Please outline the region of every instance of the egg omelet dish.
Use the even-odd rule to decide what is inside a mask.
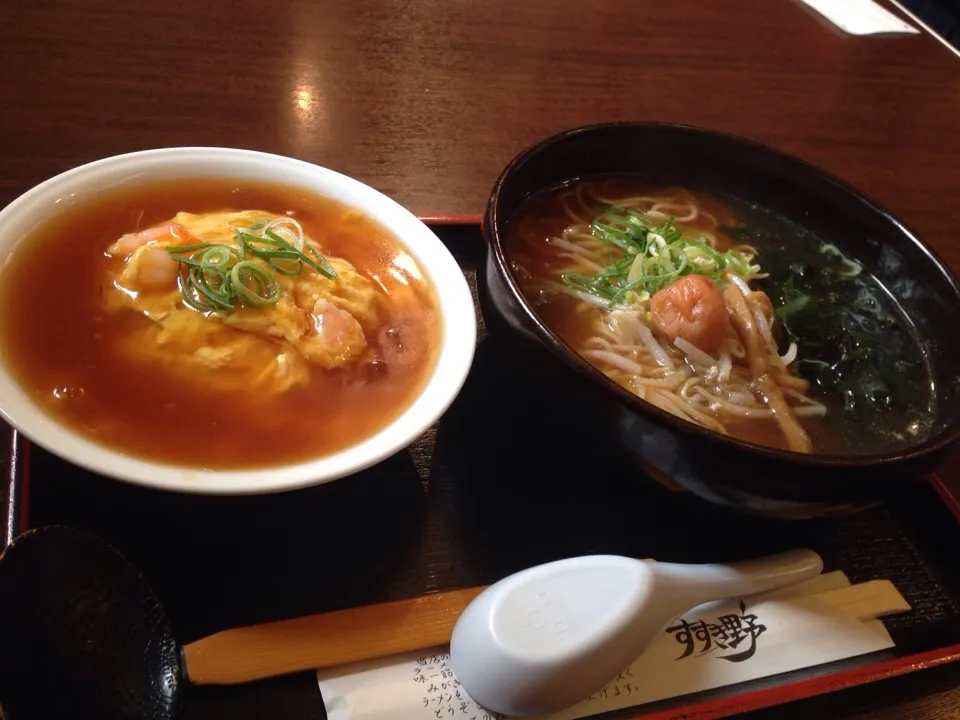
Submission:
[[[371,351],[365,331],[377,328],[381,289],[344,259],[324,255],[293,218],[255,210],[197,214],[182,212],[158,226],[119,238],[105,251],[112,260],[102,298],[107,312],[135,311],[151,322],[138,324],[122,339],[120,350],[134,360],[159,371],[200,381],[209,387],[274,394],[309,382],[311,367],[335,370],[360,360]]]

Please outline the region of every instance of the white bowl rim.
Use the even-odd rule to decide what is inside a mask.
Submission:
[[[41,211],[35,208],[72,190],[87,186],[87,179],[103,172],[133,182],[145,172],[159,169],[166,163],[200,167],[203,160],[246,166],[288,172],[292,179],[279,181],[343,200],[343,195],[360,198],[362,202],[343,201],[372,215],[397,237],[417,260],[437,294],[441,337],[433,368],[418,395],[397,417],[371,436],[332,454],[303,462],[246,470],[211,470],[168,465],[124,453],[91,440],[58,421],[35,404],[20,387],[0,357],[0,416],[36,445],[78,467],[117,480],[154,489],[192,494],[235,495],[283,492],[327,483],[362,471],[403,450],[442,417],[462,389],[472,365],[477,337],[476,312],[470,288],[459,264],[435,233],[406,208],[375,188],[329,168],[287,156],[248,149],[207,146],[181,146],[135,151],[102,158],[64,171],[27,190],[0,211],[0,245],[4,245],[2,263],[19,240],[4,241],[8,227]],[[225,174],[213,169],[191,173],[190,177],[243,177],[244,173]]]

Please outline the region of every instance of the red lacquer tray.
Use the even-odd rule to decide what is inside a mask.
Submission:
[[[424,594],[441,589],[489,583],[523,567],[571,555],[607,552],[681,562],[732,560],[809,546],[823,555],[827,570],[844,570],[853,583],[888,577],[914,608],[885,622],[897,646],[888,651],[601,716],[607,718],[719,718],[960,660],[960,506],[937,477],[919,481],[894,502],[844,518],[789,523],[737,516],[644,478],[605,438],[571,432],[548,410],[551,399],[534,397],[484,336],[482,325],[475,363],[461,395],[440,422],[408,449],[349,480],[291,493],[249,497],[210,497],[167,494],[127,485],[84,472],[31,445],[11,429],[4,437],[5,493],[1,527],[7,540],[30,526],[58,523],[90,528],[112,542],[140,566],[167,608],[182,642],[238,625]],[[184,718],[261,718],[303,720],[325,717],[313,672],[233,687],[190,688]],[[484,257],[477,217],[425,217],[455,254],[475,290],[475,270]],[[571,449],[556,457],[557,447]]]

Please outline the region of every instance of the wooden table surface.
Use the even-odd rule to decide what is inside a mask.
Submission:
[[[290,155],[344,172],[378,188],[421,215],[479,214],[496,175],[515,153],[543,136],[571,126],[615,119],[651,119],[700,125],[748,136],[802,157],[846,179],[882,203],[928,240],[956,271],[960,271],[957,204],[960,191],[960,58],[928,35],[847,37],[795,0],[592,0],[484,0],[210,0],[176,3],[147,0],[6,0],[0,7],[0,206],[39,182],[73,166],[116,153],[163,146],[214,145],[250,148]],[[955,665],[750,715],[756,718],[944,718],[960,716],[960,669]],[[942,472],[960,494],[960,461],[954,460]]]

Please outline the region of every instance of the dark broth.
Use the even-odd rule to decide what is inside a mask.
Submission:
[[[791,340],[797,341],[800,359],[798,374],[811,382],[810,395],[828,406],[826,417],[804,417],[799,420],[812,439],[815,453],[837,455],[864,454],[891,451],[918,443],[928,436],[934,414],[930,367],[910,321],[877,280],[865,270],[854,277],[838,277],[837,268],[849,268],[843,257],[828,250],[833,246],[777,214],[727,195],[714,195],[686,190],[701,208],[717,219],[717,249],[722,251],[735,244],[746,243],[758,248],[757,262],[771,277],[753,281],[750,285],[767,293],[773,302],[781,329],[781,352],[785,352]],[[575,183],[541,192],[528,199],[509,222],[503,242],[508,259],[530,272],[533,280],[553,277],[565,262],[544,239],[558,234],[571,223],[563,208],[561,194],[577,187]],[[582,346],[600,309],[575,309],[579,302],[567,294],[552,293],[544,296],[529,295],[541,319],[574,349]],[[786,449],[782,433],[773,421],[748,421],[727,417],[725,422],[731,435],[762,445]],[[582,183],[602,182],[605,197],[666,193],[680,188],[659,188],[624,178],[587,178]],[[702,230],[699,219],[682,225],[688,230]],[[863,326],[858,336],[852,335],[852,328]],[[806,303],[799,313],[798,302]],[[797,301],[801,293],[807,301]]]
[[[5,265],[0,290],[0,351],[21,387],[56,419],[107,446],[135,456],[181,465],[213,469],[250,468],[297,462],[326,455],[363,440],[395,419],[419,392],[433,366],[439,342],[439,320],[435,292],[413,258],[389,230],[339,202],[293,187],[221,180],[198,180],[157,183],[105,193],[92,201],[67,208],[18,245]],[[119,339],[139,324],[152,322],[134,312],[107,313],[100,308],[99,293],[107,261],[103,251],[118,237],[165,221],[180,211],[196,213],[254,208],[276,213],[291,212],[326,253],[346,259],[385,290],[388,302],[381,303],[382,327],[392,328],[390,348],[378,345],[376,332],[366,332],[377,362],[361,362],[333,371],[311,366],[310,383],[265,399],[242,392],[225,393],[205,387],[201,376],[188,383],[175,381],[147,366],[130,362],[113,350]],[[392,309],[388,297],[401,289],[412,288],[419,302]],[[391,362],[402,351],[403,362]]]
[[[782,330],[781,351],[793,340],[798,343],[799,374],[811,382],[813,393],[831,409],[826,417],[809,423],[819,451],[834,454],[867,454],[897,450],[921,442],[929,436],[936,412],[930,364],[912,323],[883,285],[851,256],[801,226],[769,210],[731,197],[723,199],[736,210],[736,221],[727,228],[728,235],[759,248],[762,268],[770,276],[756,281],[756,286],[768,294],[774,304]]]

